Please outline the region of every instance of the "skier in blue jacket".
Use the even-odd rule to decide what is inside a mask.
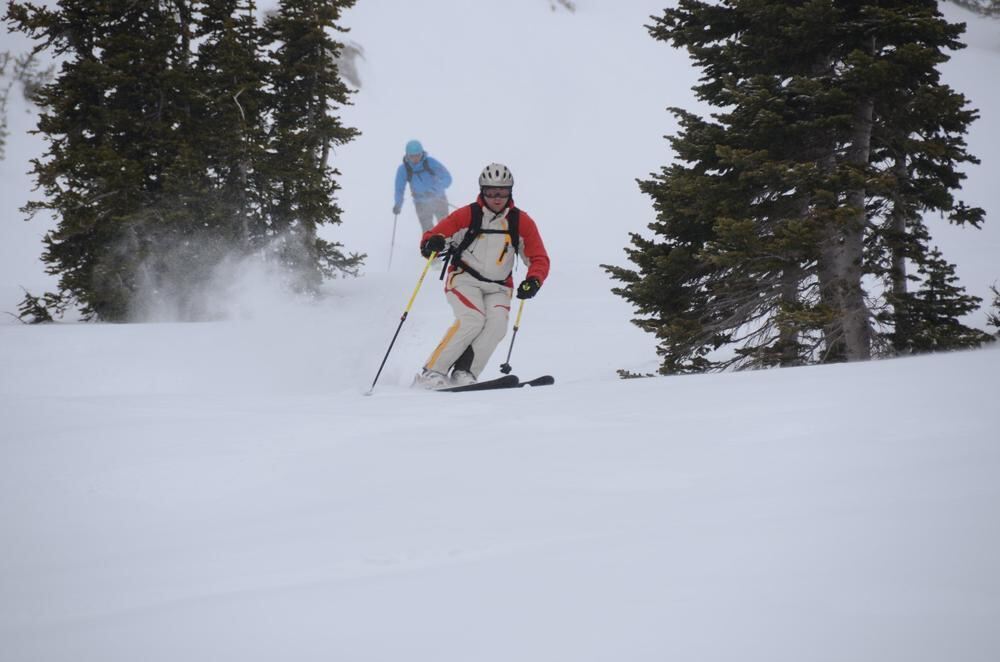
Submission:
[[[395,198],[393,214],[398,215],[401,209],[405,187],[408,181],[417,216],[424,232],[428,231],[449,213],[449,207],[445,192],[452,182],[452,177],[445,166],[427,154],[418,140],[411,140],[406,144],[403,162],[397,169],[395,180]]]

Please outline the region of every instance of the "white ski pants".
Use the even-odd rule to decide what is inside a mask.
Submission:
[[[495,283],[480,281],[465,273],[454,272],[448,276],[445,290],[447,299],[455,314],[455,320],[425,365],[426,369],[447,373],[463,353],[471,347],[473,355],[470,371],[476,378],[480,375],[498,345],[506,334],[512,293],[512,289]]]

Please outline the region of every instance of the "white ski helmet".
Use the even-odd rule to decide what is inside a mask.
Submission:
[[[484,168],[479,177],[479,183],[480,187],[513,187],[513,178],[509,169],[505,165],[497,163],[491,163]]]

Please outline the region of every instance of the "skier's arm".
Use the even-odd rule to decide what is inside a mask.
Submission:
[[[539,285],[545,281],[549,272],[550,260],[539,232],[535,223],[532,218],[522,211],[519,219],[520,251],[523,261],[528,268],[526,279],[534,278],[538,280]]]
[[[395,186],[394,207],[399,208],[402,204],[406,182],[405,166],[400,165],[397,169],[395,181]]]
[[[451,185],[453,180],[447,168],[437,160],[430,157],[428,157],[437,180],[438,187],[443,191]]]

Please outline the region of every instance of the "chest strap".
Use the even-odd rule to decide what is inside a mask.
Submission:
[[[502,280],[493,280],[487,278],[458,258],[453,258],[453,262],[456,268],[462,269],[463,272],[468,274],[480,281],[485,282],[494,283],[503,286],[508,286],[506,280],[510,278],[510,274]]]

